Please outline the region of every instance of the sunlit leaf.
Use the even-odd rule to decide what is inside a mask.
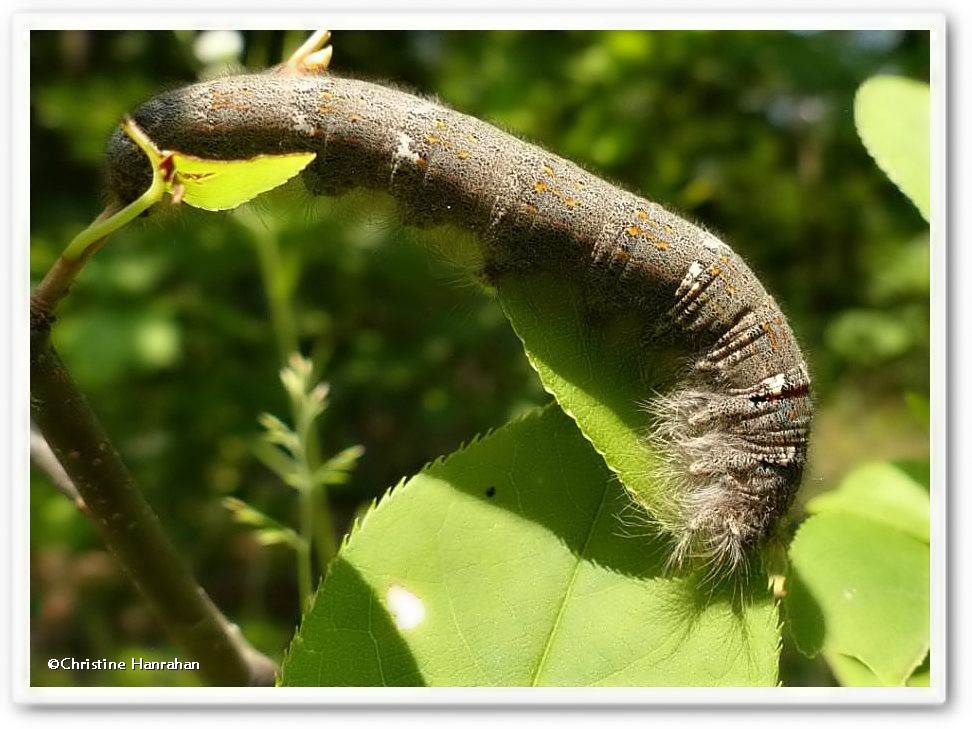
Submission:
[[[930,220],[930,89],[928,84],[901,77],[889,76],[876,76],[865,81],[857,91],[854,107],[855,120],[860,137],[868,151],[888,177],[911,199],[926,220]]]
[[[519,276],[507,275],[500,280],[497,290],[503,308],[524,345],[529,361],[539,375],[545,389],[552,394],[563,410],[576,421],[581,430],[626,487],[647,505],[666,502],[659,485],[651,476],[650,467],[655,456],[646,446],[648,419],[641,403],[651,397],[656,380],[671,371],[674,363],[662,352],[646,352],[641,340],[645,322],[636,316],[629,319],[620,317],[607,321],[594,321],[583,303],[583,294],[576,285],[549,275]]]
[[[812,516],[799,529],[790,547],[791,572],[785,604],[788,625],[800,651],[812,656],[820,652],[851,657],[864,665],[882,685],[902,686],[923,659],[929,648],[929,547],[927,543],[888,524],[847,512],[832,510]]]
[[[810,500],[805,507],[812,513],[835,512],[855,514],[892,526],[925,542],[929,542],[930,520],[928,490],[902,467],[892,462],[878,462],[859,467],[846,476],[837,489],[826,492]]]
[[[829,665],[840,685],[848,687],[880,687],[884,685],[878,678],[866,665],[851,657],[837,653],[825,653],[824,655]],[[927,666],[928,660],[926,656],[925,663],[907,678],[906,685],[910,687],[926,687],[930,685],[930,674]]]
[[[241,160],[217,160],[201,158],[175,151],[172,157],[175,173],[169,186],[170,192],[176,192],[178,185],[183,187],[181,199],[189,205],[212,211],[232,209],[286,182],[306,167],[315,157],[316,153],[294,153],[275,155],[263,155]]]
[[[362,519],[331,568],[282,666],[283,685],[421,685],[452,686],[592,685],[653,686],[773,686],[777,681],[779,637],[777,609],[765,590],[740,601],[730,598],[731,589],[709,591],[690,576],[675,577],[664,570],[668,546],[644,527],[624,524],[629,499],[573,422],[552,405],[512,423],[426,469],[388,495]]]

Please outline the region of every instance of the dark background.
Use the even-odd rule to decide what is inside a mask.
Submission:
[[[498,305],[423,242],[429,235],[400,228],[389,202],[369,196],[317,201],[294,188],[252,205],[250,218],[180,209],[126,228],[88,265],[64,306],[55,342],[201,583],[258,647],[279,658],[298,620],[292,553],[264,547],[229,519],[220,498],[233,493],[287,522],[294,518],[294,494],[254,458],[251,447],[262,410],[286,416],[289,408],[276,375],[284,352],[295,337],[333,387],[319,436],[326,454],[357,442],[368,449],[349,483],[330,493],[340,531],[358,508],[431,459],[547,399]],[[929,47],[925,32],[340,32],[335,33],[333,68],[339,73],[401,83],[523,136],[716,231],[749,261],[787,313],[811,363],[819,406],[804,497],[834,486],[849,469],[864,461],[927,455],[929,300],[927,225],[870,160],[853,129],[853,95],[860,82],[878,72],[928,79]],[[226,71],[217,51],[250,68],[264,68],[301,42],[304,32],[263,31],[203,37],[194,32],[33,32],[31,44],[31,275],[36,282],[71,238],[101,210],[103,142],[124,112],[162,89]],[[31,601],[33,684],[194,683],[193,675],[47,671],[48,656],[121,658],[175,655],[152,616],[119,572],[82,516],[35,470],[31,486]],[[831,683],[825,664],[807,661],[785,648],[782,679],[787,685]]]

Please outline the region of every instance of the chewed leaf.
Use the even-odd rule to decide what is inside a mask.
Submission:
[[[174,151],[172,158],[175,172],[169,185],[169,191],[176,194],[178,187],[182,186],[181,199],[189,205],[211,211],[230,210],[285,183],[301,171],[316,157],[316,153],[292,153],[277,155],[259,155],[248,159],[236,160],[222,160],[206,159]]]
[[[898,188],[911,199],[926,220],[930,220],[930,90],[928,84],[900,77],[888,76],[876,76],[865,81],[858,90],[854,106],[854,115],[858,132],[865,146],[878,165]]]

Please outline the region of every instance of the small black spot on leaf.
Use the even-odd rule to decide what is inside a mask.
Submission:
[[[488,498],[492,498],[496,493],[496,488],[491,486],[492,487],[487,488],[485,492],[485,493]]]

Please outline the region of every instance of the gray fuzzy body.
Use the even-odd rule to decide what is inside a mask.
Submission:
[[[663,453],[672,497],[651,514],[675,540],[675,562],[707,560],[721,566],[737,566],[771,535],[791,504],[802,475],[812,412],[809,375],[798,344],[778,305],[739,256],[716,237],[653,203],[613,186],[568,161],[473,118],[424,99],[380,85],[325,75],[269,73],[224,78],[164,93],[141,106],[133,116],[158,147],[218,159],[240,159],[259,154],[312,151],[318,155],[302,175],[312,193],[333,194],[359,187],[388,191],[400,202],[407,221],[420,225],[451,223],[479,234],[488,276],[497,277],[508,271],[552,270],[583,281],[592,307],[638,312],[644,319],[646,340],[667,337],[680,341],[689,351],[689,364],[667,391],[646,404],[650,445]],[[108,144],[110,186],[119,199],[131,200],[149,185],[149,169],[143,154],[119,131]]]

